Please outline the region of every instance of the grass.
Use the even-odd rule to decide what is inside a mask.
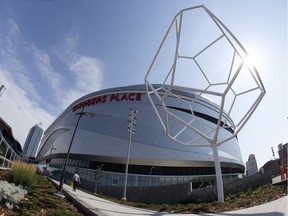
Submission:
[[[36,167],[32,164],[25,163],[20,161],[13,161],[12,165],[12,169],[8,171],[8,182],[13,183],[16,185],[20,185],[27,186],[29,187],[33,185],[36,173]]]
[[[53,185],[45,176],[41,175],[35,174],[34,182],[24,199],[19,204],[14,207],[13,211],[7,209],[4,205],[0,205],[0,213],[4,215],[19,216],[32,216],[36,215],[42,216],[46,215],[53,216],[83,216],[83,214],[66,199],[68,198],[62,198],[53,194],[58,191],[56,189]],[[2,175],[2,179],[5,180],[8,176]]]
[[[219,205],[217,201],[202,203],[189,203],[167,204],[148,204],[135,202],[125,201],[101,195],[96,195],[102,198],[115,202],[135,207],[147,209],[156,211],[161,212],[188,213],[198,214],[203,213],[216,213],[241,209],[263,204],[277,199],[286,195],[287,195],[287,185],[276,185],[268,184],[261,187],[255,188],[256,189],[251,188],[245,192],[234,194],[230,194],[225,197],[225,202]]]
[[[53,193],[57,191],[51,183],[44,176],[36,175],[36,182],[28,193],[27,200],[19,204],[19,210],[18,212],[20,216],[25,212],[29,212],[29,215],[37,214],[39,212],[49,212],[49,215],[67,215],[65,216],[74,215],[82,215],[81,213],[77,214],[77,209],[71,207],[70,203],[55,195]]]
[[[217,201],[206,203],[180,203],[171,205],[169,204],[150,204],[125,201],[97,194],[101,198],[115,202],[135,207],[162,212],[187,213],[192,213],[196,214],[203,213],[214,213],[237,210],[237,209],[246,208],[272,201],[284,196],[287,195],[287,185],[274,185],[268,184],[261,187],[253,189],[252,188],[244,192],[225,196],[225,202],[219,205]],[[38,215],[37,216],[82,216],[84,215],[76,209],[66,198],[61,198],[53,194],[58,191],[45,176],[36,174],[35,176],[35,180],[24,200],[19,203],[14,209],[13,211],[10,211],[0,204],[0,214],[15,216],[17,215],[30,216]]]

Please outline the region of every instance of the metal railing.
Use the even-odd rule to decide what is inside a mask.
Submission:
[[[10,169],[12,165],[12,161],[15,160],[19,160],[20,158],[19,156],[13,149],[5,139],[2,134],[1,132],[0,135],[0,169]]]

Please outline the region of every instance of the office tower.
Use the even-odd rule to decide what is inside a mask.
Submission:
[[[39,143],[43,133],[43,129],[41,127],[41,123],[37,124],[31,128],[26,139],[23,150],[23,156],[29,158],[35,158],[38,150]]]
[[[255,174],[258,173],[258,168],[256,159],[254,154],[250,154],[247,162],[246,163],[246,172],[247,176],[250,176]]]

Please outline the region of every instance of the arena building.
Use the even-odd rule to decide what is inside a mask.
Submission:
[[[208,184],[215,184],[215,169],[211,147],[194,147],[177,144],[165,134],[148,98],[144,84],[103,90],[86,95],[75,101],[57,118],[45,132],[41,142],[37,159],[40,167],[46,167],[50,176],[56,179],[60,179],[67,152],[74,130],[77,125],[67,165],[66,179],[70,179],[76,169],[80,173],[82,186],[95,184],[95,170],[102,165],[103,175],[99,181],[100,185],[124,185],[125,169],[129,139],[129,133],[127,129],[129,109],[132,108],[138,110],[136,130],[132,137],[128,177],[128,186],[154,186],[176,184],[192,181],[194,187],[202,187]],[[237,138],[237,136],[219,146],[219,150],[223,179],[239,178],[243,175],[245,170]],[[207,99],[201,98],[202,104],[195,104],[195,115],[210,124],[215,124],[218,107]],[[165,105],[172,111],[181,113],[182,118],[191,118],[191,112],[174,98],[170,96]],[[188,100],[196,96],[184,91],[178,91],[177,94]],[[94,118],[89,118],[83,115],[79,119],[79,112],[88,112],[93,114]],[[228,129],[220,133],[233,133],[233,129]],[[229,117],[225,116],[228,123],[232,121]],[[79,124],[76,123],[80,119]]]

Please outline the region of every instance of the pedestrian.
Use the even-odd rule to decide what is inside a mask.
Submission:
[[[78,184],[81,184],[80,180],[80,176],[79,176],[77,171],[76,171],[73,177],[73,190],[76,191]]]

